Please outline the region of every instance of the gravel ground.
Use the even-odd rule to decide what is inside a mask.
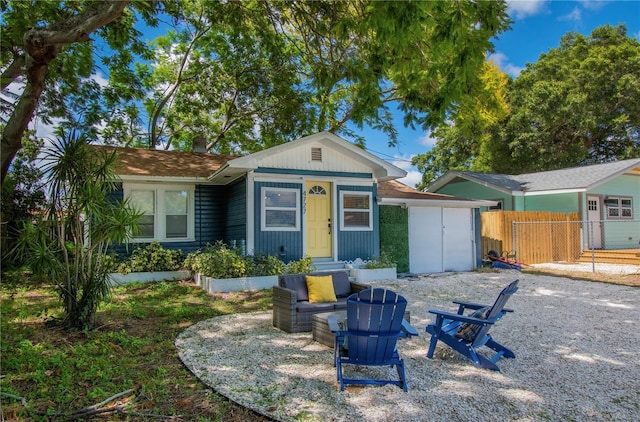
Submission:
[[[619,275],[634,274],[640,274],[640,265],[628,265],[599,263],[574,263],[570,264],[566,263],[544,263],[542,264],[532,264],[530,267],[544,269],[554,269],[566,271],[572,271],[588,273],[593,271],[598,273]]]
[[[392,289],[408,298],[412,324],[420,333],[419,337],[400,341],[399,350],[404,359],[409,386],[408,394],[395,386],[349,387],[340,393],[332,361],[333,350],[311,340],[311,333],[287,334],[271,326],[271,312],[229,315],[200,322],[185,330],[176,340],[179,357],[207,385],[236,402],[278,420],[365,421],[410,421],[433,420],[478,421],[510,420],[515,421],[640,421],[640,288],[504,271],[497,273],[463,273],[375,282],[370,284]],[[423,330],[432,319],[427,309],[456,310],[451,301],[456,298],[491,303],[502,288],[515,278],[520,278],[520,289],[506,305],[516,311],[505,316],[491,332],[495,339],[515,351],[516,359],[499,359],[500,373],[481,369],[440,343],[433,360],[425,357],[430,336]],[[392,377],[394,370],[365,368],[357,371],[384,371]]]

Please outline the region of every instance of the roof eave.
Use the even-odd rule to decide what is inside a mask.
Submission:
[[[203,177],[188,177],[164,176],[142,175],[118,175],[118,176],[122,182],[130,182],[141,183],[145,182],[152,183],[169,183],[192,184],[207,184],[209,178]]]
[[[485,206],[493,206],[497,205],[497,201],[481,200],[457,200],[435,199],[420,199],[398,198],[379,197],[377,202],[381,205],[392,205],[404,207],[415,206],[438,206],[450,208],[479,208]]]
[[[520,191],[516,191],[493,184],[489,183],[485,181],[468,175],[458,171],[449,171],[444,175],[435,180],[432,184],[428,186],[425,192],[435,192],[445,186],[451,181],[458,177],[477,184],[514,196],[517,196]]]
[[[545,190],[536,191],[524,192],[519,196],[531,196],[550,195],[585,192],[588,189],[584,188],[572,188],[568,189]]]

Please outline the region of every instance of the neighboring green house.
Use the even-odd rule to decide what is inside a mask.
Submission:
[[[468,198],[496,201],[497,206],[484,208],[483,211],[498,209],[517,211],[543,211],[563,213],[579,213],[582,221],[594,224],[596,228],[589,240],[589,246],[596,248],[613,249],[638,248],[640,243],[640,158],[544,172],[515,175],[493,174],[463,171],[449,171],[431,184],[426,191]]]

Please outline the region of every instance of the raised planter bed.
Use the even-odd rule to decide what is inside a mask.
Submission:
[[[126,284],[134,282],[140,282],[144,283],[146,282],[161,281],[166,280],[168,281],[190,279],[191,277],[191,271],[172,271],[150,272],[135,272],[124,275],[120,273],[110,273],[110,285],[117,285]]]
[[[278,276],[269,276],[247,277],[223,279],[216,279],[198,274],[194,274],[194,282],[207,292],[230,292],[252,290],[261,290],[270,288],[278,284]]]
[[[350,276],[355,279],[356,282],[366,282],[378,280],[395,279],[397,278],[397,270],[395,267],[393,268],[366,269],[356,268],[350,270]]]

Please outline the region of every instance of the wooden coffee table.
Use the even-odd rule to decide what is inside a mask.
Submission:
[[[334,311],[315,314],[312,317],[312,336],[313,340],[329,347],[333,348],[335,343],[335,335],[330,330],[327,322],[329,317],[334,316],[339,320],[343,320],[346,319],[346,309],[341,311]]]

